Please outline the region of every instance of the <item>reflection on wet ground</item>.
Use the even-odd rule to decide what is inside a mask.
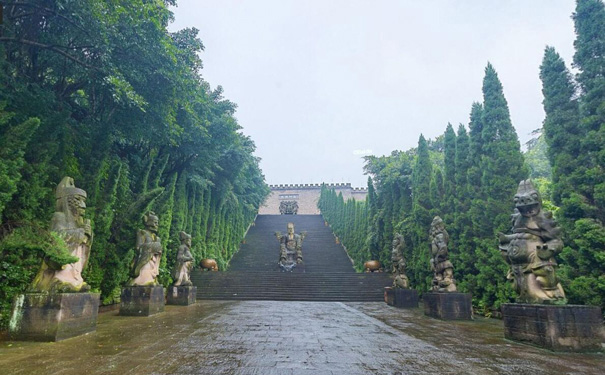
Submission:
[[[5,374],[231,374],[418,374],[423,373],[446,374],[601,374],[605,365],[605,354],[573,354],[555,353],[503,340],[502,321],[478,318],[467,322],[446,322],[425,317],[420,309],[406,310],[394,308],[382,303],[236,301],[202,301],[190,307],[167,306],[165,312],[148,318],[118,316],[117,312],[101,313],[96,333],[55,343],[0,342],[0,373]]]

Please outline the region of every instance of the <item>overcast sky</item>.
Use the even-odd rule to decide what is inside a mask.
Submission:
[[[236,116],[245,133],[255,141],[263,172],[269,184],[335,182],[350,182],[355,186],[365,186],[367,177],[363,175],[363,154],[385,155],[396,149],[405,150],[416,146],[420,133],[431,139],[443,133],[448,123],[468,125],[471,103],[482,100],[481,86],[487,61],[494,65],[502,82],[514,125],[522,143],[529,139],[531,131],[540,127],[544,118],[539,69],[545,46],[553,45],[569,66],[573,55],[574,28],[571,16],[576,2],[572,0],[439,0],[430,1],[408,0],[248,0],[178,0],[172,30],[195,26],[206,48],[201,57],[204,63],[203,76],[212,86],[223,85],[225,97],[238,105]]]

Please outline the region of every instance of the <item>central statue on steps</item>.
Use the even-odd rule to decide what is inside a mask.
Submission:
[[[274,232],[280,244],[280,256],[279,265],[282,271],[287,272],[292,272],[295,267],[303,262],[302,249],[302,242],[307,232],[303,232],[299,234],[294,233],[294,223],[287,223],[287,234],[283,235],[279,232]]]

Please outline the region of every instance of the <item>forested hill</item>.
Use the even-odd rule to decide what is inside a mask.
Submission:
[[[87,217],[92,219],[95,238],[85,279],[93,288],[101,291],[103,304],[113,302],[126,278],[133,253],[135,234],[145,210],[152,209],[160,216],[160,233],[165,249],[160,278],[165,286],[170,280],[171,263],[178,245],[178,231],[185,230],[193,235],[193,252],[197,259],[208,256],[217,259],[221,268],[231,256],[269,190],[253,154],[254,142],[242,133],[234,115],[236,105],[223,98],[220,85],[214,91],[201,75],[202,62],[197,54],[204,49],[195,29],[186,29],[171,33],[166,29],[173,16],[167,7],[175,2],[138,0],[100,1],[32,0],[4,3],[4,19],[0,29],[0,249],[0,321],[4,322],[12,297],[27,286],[39,266],[46,239],[44,235],[54,209],[54,189],[63,176],[73,177],[77,186],[87,191]]]

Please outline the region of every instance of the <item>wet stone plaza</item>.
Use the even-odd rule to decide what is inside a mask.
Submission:
[[[97,332],[53,343],[0,341],[0,373],[6,374],[306,374],[602,374],[605,362],[603,353],[587,354],[556,353],[505,340],[501,320],[478,318],[472,321],[443,321],[425,317],[421,309],[399,309],[378,302],[199,301],[190,307],[167,306],[164,313],[144,318],[121,316],[115,310],[99,314]]]

